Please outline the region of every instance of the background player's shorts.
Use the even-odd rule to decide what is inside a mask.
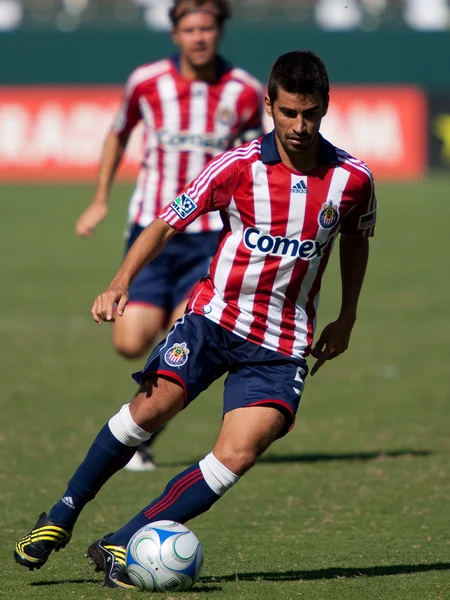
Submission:
[[[210,263],[218,244],[218,232],[204,232],[189,234],[178,234],[171,239],[161,253],[149,264],[145,266],[132,283],[129,289],[130,302],[149,304],[164,308],[170,313],[184,300],[188,298],[193,288],[201,278],[207,275]],[[136,225],[131,230],[126,246],[126,253],[144,228]]]
[[[224,414],[236,408],[268,404],[275,406],[287,416],[288,423],[286,433],[293,425],[308,369],[306,361],[286,356],[248,341],[232,333],[205,317],[190,313],[177,321],[165,339],[152,352],[143,370],[132,375],[139,385],[147,377],[153,374],[165,375],[181,384],[184,389],[186,405],[193,400],[214,381],[228,371],[224,392]]]

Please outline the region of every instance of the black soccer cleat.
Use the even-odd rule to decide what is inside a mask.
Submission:
[[[32,570],[41,568],[46,562],[49,556],[53,550],[57,552],[68,544],[72,536],[72,532],[58,525],[49,519],[44,511],[40,516],[34,528],[17,542],[14,551],[14,558],[17,563]]]
[[[92,564],[94,564],[96,572],[101,571],[105,573],[104,583],[105,587],[126,589],[135,587],[131,581],[127,573],[125,560],[126,554],[126,547],[115,545],[108,543],[108,538],[113,534],[108,535],[92,544],[88,549],[86,556],[91,558]]]

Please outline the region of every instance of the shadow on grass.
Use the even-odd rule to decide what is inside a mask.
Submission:
[[[29,583],[31,587],[35,587],[52,586],[74,584],[99,584],[101,587],[101,580],[97,579],[92,579],[81,578],[77,579],[66,579],[47,581],[41,581]],[[221,591],[222,587],[218,586],[219,581],[212,581],[210,585],[209,582],[202,580],[200,584],[195,586],[195,592],[204,593],[212,592],[217,591]],[[230,580],[234,580],[232,577]]]
[[[450,570],[450,563],[433,563],[431,564],[403,565],[377,566],[361,568],[334,568],[303,571],[269,572],[240,573],[229,575],[214,577],[206,577],[201,579],[202,583],[220,583],[240,581],[302,581],[341,578],[371,577],[390,576],[404,574],[420,573],[432,571],[439,571]]]
[[[279,463],[294,462],[307,463],[322,462],[345,461],[359,461],[386,460],[404,457],[422,457],[429,456],[433,453],[428,450],[422,450],[400,449],[402,450],[370,452],[338,453],[329,454],[325,453],[278,455],[269,455],[261,457],[258,462],[267,463]]]
[[[69,579],[57,580],[41,581],[33,582],[29,584],[31,587],[50,586],[60,585],[75,584],[90,584],[101,583],[101,579],[85,578],[80,578],[76,579]]]
[[[323,580],[339,578],[347,578],[391,576],[436,571],[450,570],[450,563],[433,563],[431,564],[377,566],[361,568],[348,568],[342,567],[304,571],[296,570],[281,572],[260,572],[242,573],[213,577],[202,577],[199,585],[195,586],[195,592],[204,593],[223,590],[218,584],[240,581],[300,581]],[[31,587],[51,586],[73,584],[101,584],[98,579],[78,578],[80,579],[66,579],[47,581],[41,581],[30,583]]]
[[[306,463],[348,461],[381,461],[405,457],[406,458],[426,457],[432,455],[432,451],[424,450],[400,449],[402,450],[370,452],[335,453],[288,454],[282,455],[269,454],[260,458],[257,463],[275,464],[280,463]],[[202,459],[202,457],[174,462],[158,462],[159,467],[181,467],[188,466]]]

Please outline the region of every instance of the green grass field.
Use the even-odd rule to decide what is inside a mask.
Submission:
[[[413,600],[450,599],[450,358],[449,265],[450,179],[437,176],[422,184],[378,186],[380,215],[357,325],[347,354],[324,366],[317,376],[308,380],[294,431],[274,445],[253,470],[209,512],[189,524],[205,546],[204,577],[190,593],[171,594],[169,598],[198,599]],[[29,572],[12,561],[14,541],[31,528],[39,513],[55,503],[101,425],[135,392],[130,372],[136,367],[114,356],[108,326],[98,327],[90,321],[90,302],[108,283],[121,260],[123,222],[130,188],[117,186],[113,194],[111,216],[91,240],[78,240],[73,233],[74,220],[89,200],[90,186],[30,187],[2,187],[0,348],[1,398],[0,436],[1,568],[0,597],[29,600],[139,598],[138,593],[107,590],[82,556],[90,542],[119,526],[160,492],[168,479],[209,452],[221,422],[221,381],[211,388],[172,423],[155,448],[161,468],[153,474],[119,473],[84,511],[68,549],[53,556],[41,571]],[[319,327],[335,317],[340,293],[336,254],[324,284]]]

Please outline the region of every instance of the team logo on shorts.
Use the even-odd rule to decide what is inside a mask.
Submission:
[[[190,351],[187,347],[187,343],[183,342],[181,343],[176,343],[170,348],[166,352],[164,358],[167,364],[173,367],[178,368],[182,366],[187,362]]]
[[[183,193],[173,201],[170,206],[175,213],[183,220],[187,218],[190,215],[197,209],[197,205],[192,198],[185,193]]]
[[[327,201],[329,202],[324,203],[320,212],[318,216],[318,222],[321,228],[327,230],[333,228],[339,219],[339,215],[338,206],[332,202],[332,200]]]

